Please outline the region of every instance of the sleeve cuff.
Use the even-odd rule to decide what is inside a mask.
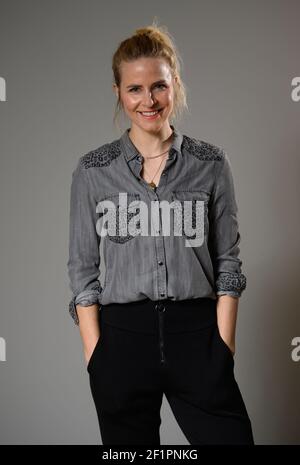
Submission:
[[[87,290],[82,292],[76,296],[73,296],[70,302],[69,303],[69,312],[76,325],[79,325],[79,320],[76,308],[76,304],[86,307],[99,303],[98,304],[102,303],[100,301],[101,291],[97,290]]]
[[[215,286],[216,286],[216,295],[223,295],[227,294],[236,297],[240,297],[242,293],[246,287],[246,276],[242,273],[221,272],[218,276]]]
[[[238,298],[239,297],[241,296],[238,293],[234,292],[226,291],[228,292],[220,291],[215,293],[219,296],[226,295],[227,295]]]

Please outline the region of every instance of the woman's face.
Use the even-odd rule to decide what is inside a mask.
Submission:
[[[121,80],[120,89],[113,85],[116,95],[120,92],[120,98],[125,112],[132,122],[132,124],[137,126],[143,130],[157,132],[165,125],[169,125],[168,119],[173,109],[174,99],[174,89],[173,84],[178,78],[173,79],[170,68],[164,59],[160,58],[140,58],[132,62],[123,62],[121,65]],[[161,110],[154,116],[145,116],[141,113],[153,110]]]

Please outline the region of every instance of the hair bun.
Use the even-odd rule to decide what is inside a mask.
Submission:
[[[147,27],[145,28],[140,28],[135,30],[135,35],[149,35],[153,33],[154,32],[153,28]]]

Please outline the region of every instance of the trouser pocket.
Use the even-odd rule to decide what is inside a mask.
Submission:
[[[216,326],[215,328],[217,339],[219,343],[221,348],[227,353],[232,360],[234,360],[234,356],[232,353],[230,348],[224,340],[221,335],[219,329],[217,322],[216,321]]]
[[[91,368],[92,369],[95,362],[96,357],[99,350],[102,345],[103,335],[103,326],[105,325],[101,325],[100,331],[100,335],[95,346],[93,351],[90,357],[86,368],[89,373],[91,372]]]

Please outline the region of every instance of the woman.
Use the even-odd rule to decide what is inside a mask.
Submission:
[[[96,407],[103,444],[159,444],[160,410],[163,394],[165,394],[177,421],[190,444],[253,444],[251,423],[234,375],[235,329],[239,298],[246,286],[246,279],[241,270],[237,209],[230,163],[225,151],[210,143],[183,134],[169,121],[187,107],[185,88],[180,76],[179,56],[172,39],[166,30],[154,25],[137,30],[133,36],[121,42],[113,57],[114,90],[118,99],[118,108],[123,108],[132,125],[117,139],[81,156],[72,177],[70,215],[70,233],[68,271],[73,295],[68,309],[79,328],[83,343],[92,394]],[[106,270],[104,283],[100,284],[100,239],[102,240]]]

